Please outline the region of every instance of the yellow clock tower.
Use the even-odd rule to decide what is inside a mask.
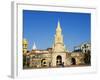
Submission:
[[[56,30],[55,38],[54,42],[53,47],[54,52],[65,52],[66,51],[63,40],[62,30],[60,24],[59,20],[58,23]]]
[[[66,51],[63,40],[62,30],[60,24],[59,20],[58,22],[58,25],[57,25],[55,37],[53,47],[52,60],[52,66],[62,66],[63,64],[63,67],[66,63],[65,59],[66,61]]]

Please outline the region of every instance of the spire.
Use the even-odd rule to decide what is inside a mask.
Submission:
[[[37,49],[35,43],[35,41],[32,49],[35,50]]]
[[[63,39],[62,30],[60,25],[60,21],[59,20],[57,25],[55,37],[53,48],[54,52],[64,52],[66,50],[64,44]]]
[[[56,29],[55,40],[55,44],[58,43],[63,43],[63,38],[62,31],[60,26],[60,22],[58,20],[57,28]]]
[[[60,22],[59,20],[58,22],[56,31],[61,31]]]

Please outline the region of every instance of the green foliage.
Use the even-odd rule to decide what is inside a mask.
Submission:
[[[23,68],[26,64],[26,56],[23,55]]]
[[[84,60],[85,64],[91,64],[91,57],[90,52],[86,53],[84,55]]]

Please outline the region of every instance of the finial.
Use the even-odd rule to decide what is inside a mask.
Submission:
[[[60,22],[58,19],[57,30],[57,31],[61,31]]]

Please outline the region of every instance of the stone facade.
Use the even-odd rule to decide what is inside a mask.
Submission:
[[[65,67],[75,65],[84,65],[86,64],[84,60],[85,60],[85,55],[89,54],[88,53],[88,51],[90,51],[90,47],[92,47],[88,44],[82,44],[80,48],[79,46],[77,47],[76,47],[74,51],[70,52],[68,52],[68,51],[65,47],[63,39],[62,31],[59,20],[58,22],[58,26],[57,24],[56,32],[53,45],[52,48],[49,48],[45,50],[39,50],[37,49],[35,43],[32,50],[30,51],[27,50],[28,44],[28,43],[25,39],[23,42],[23,52],[25,60],[24,59],[25,63],[23,66],[25,68],[35,68],[50,67]],[[83,53],[87,53],[88,54],[85,54]],[[90,64],[89,61],[88,63]]]

